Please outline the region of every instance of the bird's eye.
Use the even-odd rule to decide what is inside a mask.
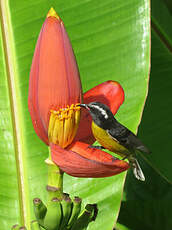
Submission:
[[[95,109],[95,112],[99,113],[106,119],[108,119],[108,115],[105,109],[104,109],[97,105],[91,105],[91,107]]]

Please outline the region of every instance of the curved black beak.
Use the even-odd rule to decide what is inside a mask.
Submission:
[[[86,104],[79,104],[78,106],[85,108],[86,108]]]
[[[78,106],[82,107],[86,109],[89,109],[87,104],[79,104]]]

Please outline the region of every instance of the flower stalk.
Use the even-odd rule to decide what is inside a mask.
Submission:
[[[49,158],[44,162],[47,164],[48,170],[48,183],[46,188],[48,193],[48,202],[52,200],[55,197],[59,199],[62,199],[63,195],[63,174],[64,174],[56,164],[55,165],[51,159],[51,153],[49,150]]]

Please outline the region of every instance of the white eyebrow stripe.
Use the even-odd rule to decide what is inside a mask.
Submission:
[[[92,105],[90,106],[96,108],[102,113],[100,114],[104,115],[105,119],[108,119],[108,115],[105,110],[97,105]]]

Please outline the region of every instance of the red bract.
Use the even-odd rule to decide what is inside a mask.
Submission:
[[[30,75],[29,90],[29,110],[34,128],[38,136],[51,148],[52,160],[65,172],[73,176],[82,177],[102,177],[115,175],[129,168],[128,163],[121,160],[116,159],[109,154],[103,151],[95,149],[91,149],[87,146],[95,141],[91,131],[91,118],[86,110],[82,112],[80,119],[80,107],[77,105],[82,102],[82,96],[84,104],[93,101],[99,101],[110,106],[111,110],[115,114],[122,103],[124,99],[124,93],[120,84],[114,81],[108,81],[101,84],[90,90],[83,95],[80,80],[79,72],[73,51],[62,21],[52,8],[48,14],[42,28],[37,42],[32,64]]]
[[[60,162],[60,168],[64,171],[68,173],[69,175],[77,177],[91,177],[95,178],[100,177],[106,177],[121,173],[119,172],[122,172],[128,168],[128,164],[125,162],[116,158],[115,158],[109,154],[98,149],[89,148],[89,145],[85,143],[79,141],[74,143],[70,146],[68,150],[63,149],[59,146],[57,145],[51,144],[52,153],[52,158],[55,163]],[[63,155],[63,157],[60,156]]]

